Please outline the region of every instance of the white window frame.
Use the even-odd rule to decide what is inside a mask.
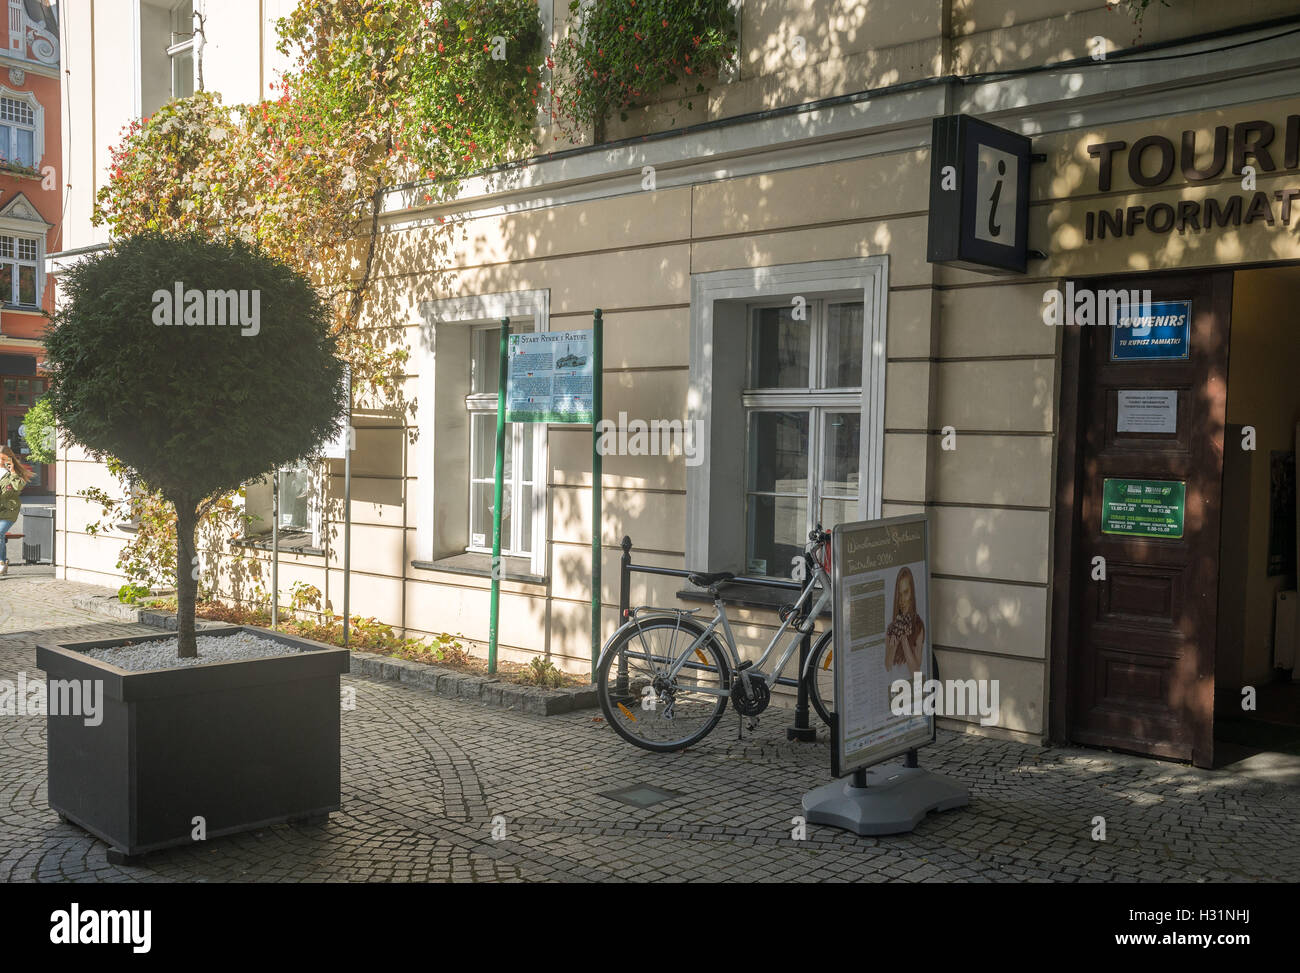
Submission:
[[[7,264],[12,267],[10,294],[0,296],[0,303],[7,308],[39,310],[42,306],[43,286],[43,253],[44,241],[43,236],[9,230],[0,224],[0,237],[12,238],[14,253],[12,257],[4,255],[0,249],[0,265]],[[35,289],[34,302],[29,305],[18,302],[19,285],[19,268],[23,266],[29,266],[34,268]],[[18,242],[22,240],[35,243],[36,252],[33,259],[18,258]]]
[[[746,510],[751,496],[789,497],[793,495],[751,489],[748,481],[751,434],[754,415],[765,412],[799,412],[808,414],[808,448],[803,497],[806,507],[803,537],[823,520],[821,509],[823,500],[861,500],[862,480],[860,470],[858,497],[828,496],[822,482],[825,423],[828,414],[862,414],[862,387],[825,386],[825,374],[830,363],[824,349],[829,325],[828,309],[831,304],[855,302],[863,299],[859,293],[824,293],[805,295],[807,320],[809,327],[808,382],[806,387],[754,388],[747,384],[755,353],[753,345],[753,317],[756,310],[771,308],[788,309],[791,302],[764,300],[747,304],[745,308],[746,328],[746,386],[742,394],[742,403],[745,414],[745,481],[742,502]],[[756,573],[784,577],[789,566],[784,564],[767,564],[763,573],[750,570],[753,552],[749,550],[748,518],[746,513],[745,574]],[[864,355],[867,349],[864,336]]]
[[[489,416],[496,418],[498,403],[498,393],[474,392],[471,376],[471,393],[465,397],[466,408],[470,415],[469,446],[469,510],[466,552],[491,554],[492,548],[490,535],[484,545],[473,544],[473,531],[475,507],[474,484],[480,482],[473,475],[477,460],[476,449],[478,440],[473,431],[473,422],[476,417]],[[503,490],[510,491],[510,511],[523,510],[522,496],[525,485],[531,486],[536,496],[537,486],[535,465],[530,471],[531,475],[526,481],[522,475],[526,466],[523,462],[525,423],[509,423],[506,431],[507,439],[506,448],[511,449],[511,480],[503,483]],[[533,550],[523,550],[522,538],[524,518],[512,517],[510,536],[502,536],[502,556],[532,558]],[[485,348],[485,335],[489,331],[500,326],[500,321],[471,325],[473,332],[471,337],[472,363],[478,363],[486,354],[500,354],[496,348]],[[535,511],[532,520],[532,545],[537,543]],[[534,450],[537,443],[537,432],[534,428]],[[524,330],[512,321],[512,327]]]
[[[33,92],[14,90],[0,84],[0,98],[8,98],[25,105],[31,109],[33,116],[31,128],[33,132],[33,168],[40,169],[44,154],[44,111],[43,107]],[[28,127],[14,122],[2,122],[11,127]],[[6,159],[13,159],[9,150],[5,152]],[[12,145],[6,148],[12,151]]]
[[[418,376],[415,424],[418,430],[414,500],[416,531],[414,559],[432,562],[451,555],[449,549],[440,550],[434,525],[441,491],[453,491],[463,497],[470,477],[450,482],[438,473],[440,443],[436,367],[438,335],[446,329],[461,329],[478,325],[499,324],[502,317],[511,318],[513,328],[542,332],[550,331],[550,289],[539,289],[459,297],[421,303],[415,324],[420,330],[411,359]],[[547,575],[547,552],[550,536],[548,493],[549,466],[547,424],[538,424],[534,430],[533,459],[533,540],[529,571],[538,578]],[[464,370],[468,387],[468,361],[451,362],[451,367]],[[444,396],[444,408],[452,408]],[[463,397],[458,407],[465,409]]]
[[[191,1],[191,29],[186,40],[177,41],[177,37],[186,36],[176,30],[176,16],[180,7],[190,0],[180,0],[169,8],[170,34],[172,42],[167,49],[171,95],[173,99],[178,97],[175,84],[176,70],[176,58],[188,52],[192,58],[197,58],[196,39],[193,20],[194,4]],[[192,66],[190,79],[192,90],[195,82],[194,70]]]
[[[889,256],[874,256],[692,274],[689,414],[700,434],[701,464],[687,468],[686,528],[683,548],[687,565],[696,570],[744,569],[746,550],[744,475],[741,459],[747,446],[744,394],[748,376],[748,307],[758,303],[781,301],[788,304],[793,295],[810,299],[859,293],[863,302],[863,346],[858,514],[861,519],[877,519],[882,515],[885,379]]]

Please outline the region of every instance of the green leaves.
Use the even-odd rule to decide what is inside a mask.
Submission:
[[[737,32],[730,0],[602,0],[594,5],[570,0],[570,33],[555,49],[549,62],[554,66],[552,118],[572,136],[580,126],[599,125],[615,112],[625,121],[630,108],[660,100],[666,90],[683,87],[678,105],[686,105],[685,96],[693,84],[696,93],[706,90],[699,77],[712,75],[736,55]]]

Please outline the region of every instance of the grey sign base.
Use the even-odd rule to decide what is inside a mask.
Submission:
[[[920,768],[907,768],[900,765],[887,765],[866,770],[867,788],[854,787],[852,775],[816,788],[804,795],[802,802],[808,823],[829,825],[854,832],[860,836],[896,834],[912,831],[929,812],[953,809],[969,804],[969,791],[964,785]]]

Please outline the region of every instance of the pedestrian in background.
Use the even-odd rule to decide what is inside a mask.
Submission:
[[[15,522],[21,510],[21,493],[34,476],[34,470],[21,461],[10,447],[4,445],[0,450],[0,576],[8,572],[7,545],[3,538]]]

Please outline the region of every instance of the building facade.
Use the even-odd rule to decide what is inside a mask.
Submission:
[[[60,214],[64,185],[61,146],[60,26],[55,7],[44,0],[8,0],[8,43],[0,53],[0,381],[3,385],[3,403],[0,407],[0,438],[22,456],[28,453],[23,424],[25,414],[44,392],[42,338],[46,324],[45,314],[54,308],[54,291],[45,269],[45,256],[60,247]],[[34,464],[36,475],[24,493],[27,499],[53,494],[52,467]]]
[[[501,317],[525,332],[583,329],[600,307],[605,321],[604,415],[621,423],[679,421],[697,434],[689,452],[605,456],[601,544],[605,635],[618,625],[620,539],[630,537],[636,563],[784,577],[810,526],[924,511],[931,519],[930,633],[943,677],[1000,681],[1001,714],[993,727],[949,717],[946,724],[1019,739],[1075,741],[1207,764],[1213,759],[1215,690],[1229,703],[1291,665],[1274,634],[1276,592],[1295,584],[1294,512],[1285,538],[1286,466],[1300,416],[1296,352],[1285,332],[1300,284],[1300,217],[1290,209],[1300,187],[1300,93],[1294,4],[1280,0],[1224,5],[1185,0],[1149,11],[1141,26],[1104,3],[990,0],[739,3],[741,64],[685,117],[667,103],[610,125],[607,139],[470,180],[454,205],[426,207],[418,190],[390,198],[369,321],[403,327],[411,357],[398,402],[356,401],[353,420],[351,606],[416,636],[450,632],[482,644],[488,637],[491,460],[484,431],[495,426],[495,342]],[[506,659],[547,656],[575,671],[590,666],[590,427],[514,426],[508,456],[501,648]],[[933,119],[967,113],[1031,139],[1027,271],[1001,275],[927,261]],[[1151,292],[1144,306],[1179,305],[1189,323],[1179,357],[1127,359],[1109,343],[1113,328],[1055,324],[1050,309],[1088,290]],[[280,590],[310,582],[340,611],[342,462],[327,461],[319,495],[303,473],[296,549],[280,558]],[[92,512],[74,494],[103,471],[68,449],[60,454],[60,570],[69,578],[115,585],[116,538],[82,531]],[[1179,489],[1178,531],[1123,533],[1111,492],[1127,483]],[[778,624],[773,608],[737,597],[730,616],[747,652],[762,647]],[[633,604],[695,605],[679,579],[637,575]],[[264,549],[251,540],[206,554],[223,565],[266,563]],[[558,37],[567,3],[546,11]]]

